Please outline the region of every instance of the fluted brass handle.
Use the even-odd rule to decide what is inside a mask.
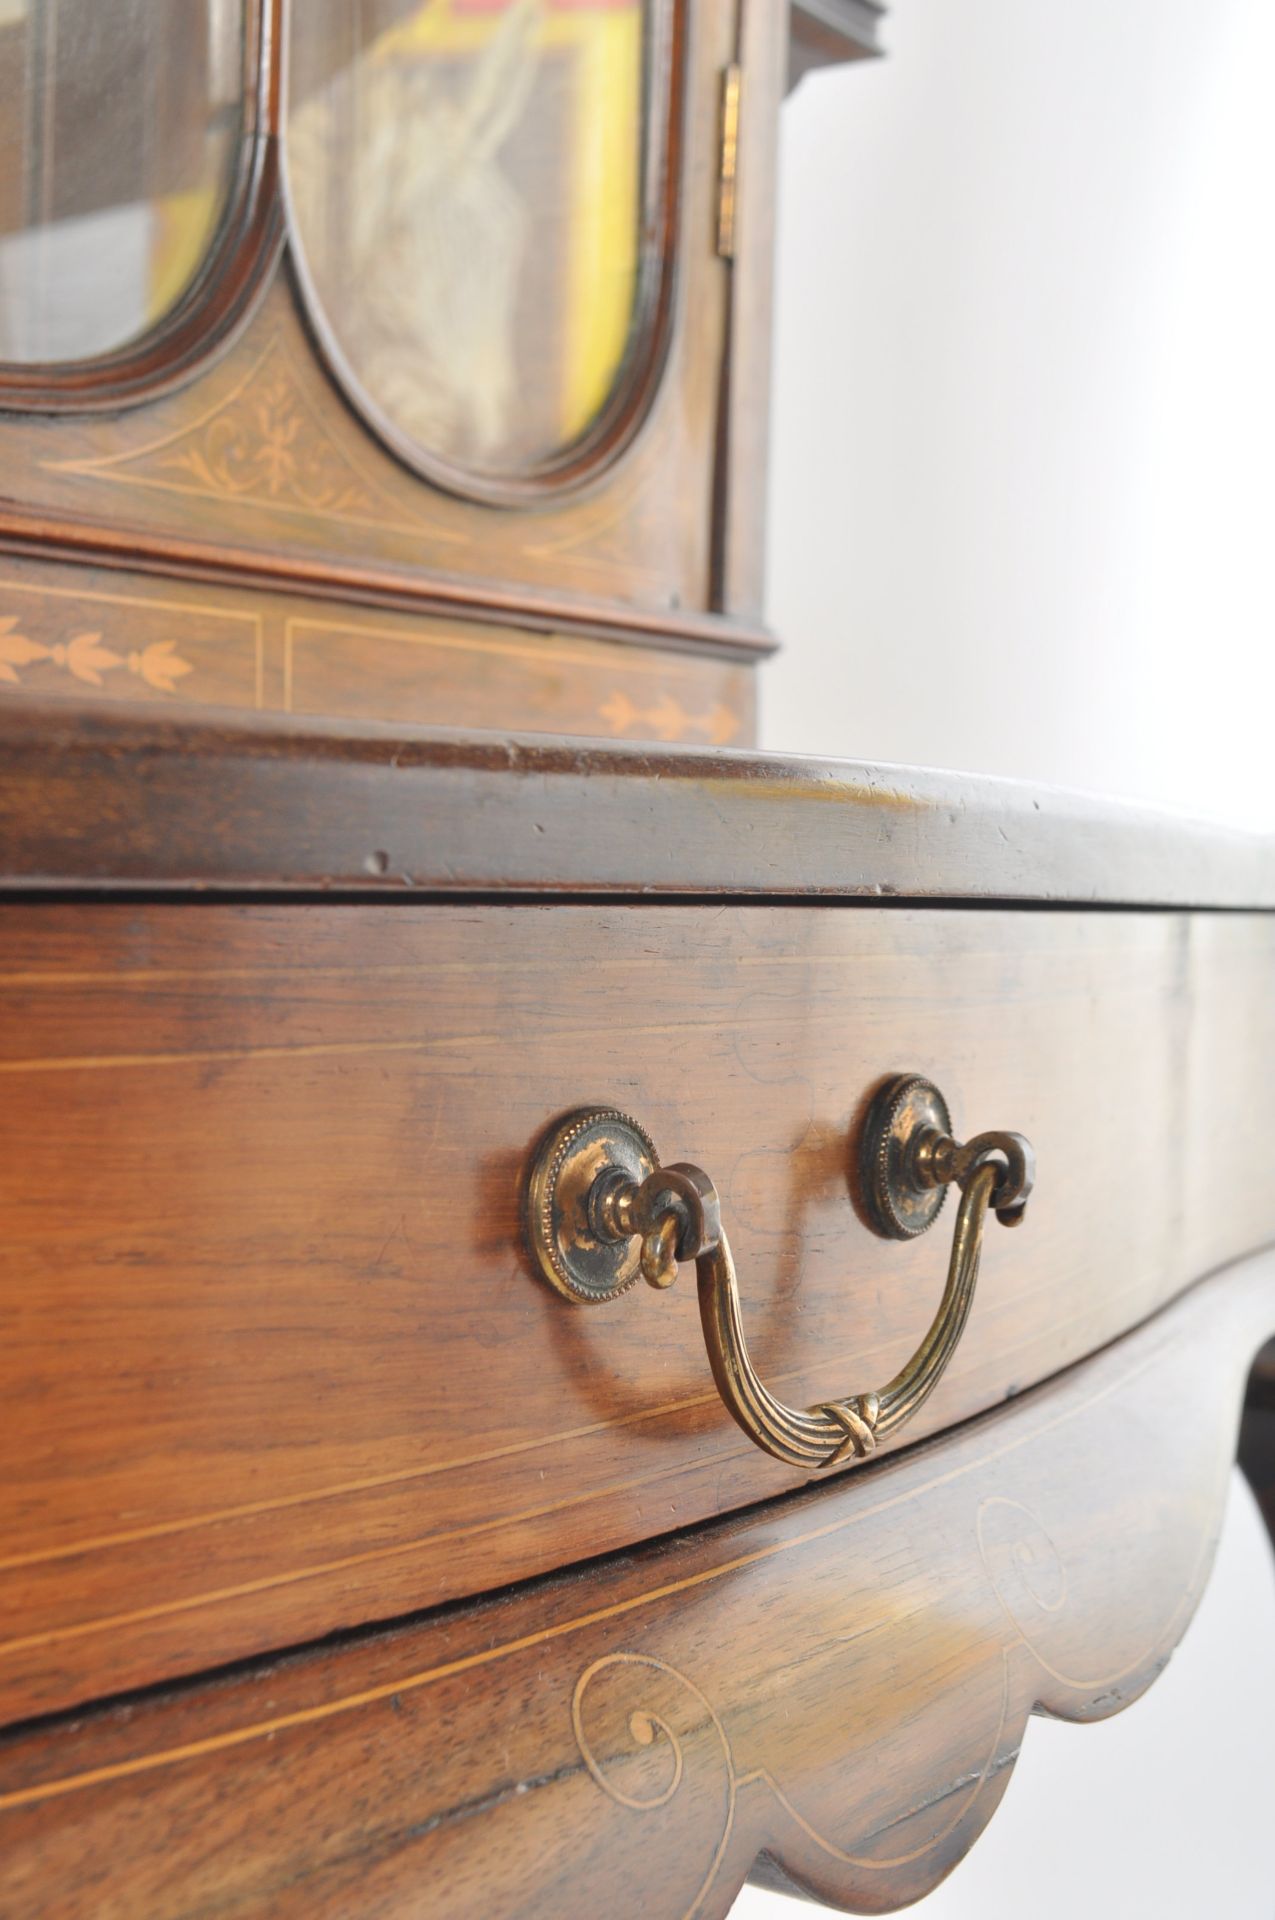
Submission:
[[[864,1457],[915,1413],[934,1389],[963,1332],[973,1300],[987,1210],[1009,1226],[1021,1220],[1034,1177],[1033,1149],[1020,1134],[985,1133],[964,1144],[953,1138],[946,1104],[933,1084],[918,1075],[901,1075],[884,1085],[872,1103],[862,1135],[860,1166],[864,1202],[875,1230],[888,1237],[912,1238],[933,1224],[950,1183],[961,1190],[944,1293],[932,1323],[910,1361],[884,1387],[802,1409],[788,1407],[765,1388],[750,1359],[743,1330],[736,1274],[713,1183],[700,1168],[684,1164],[661,1167],[651,1139],[636,1122],[612,1108],[582,1108],[556,1125],[541,1144],[527,1189],[528,1234],[540,1271],[557,1291],[579,1302],[612,1300],[642,1277],[659,1289],[675,1280],[679,1262],[695,1260],[702,1325],[714,1380],[732,1417],[760,1448],[789,1464],[816,1470]]]

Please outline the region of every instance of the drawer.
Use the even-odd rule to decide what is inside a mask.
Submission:
[[[709,1371],[692,1280],[585,1309],[558,1298],[536,1275],[522,1232],[528,1162],[549,1121],[586,1101],[619,1106],[642,1121],[667,1161],[695,1160],[715,1179],[738,1266],[749,1342],[766,1383],[800,1405],[879,1385],[907,1359],[936,1308],[946,1265],[950,1220],[911,1244],[877,1238],[856,1211],[853,1147],[869,1098],[888,1073],[918,1069],[943,1087],[958,1133],[1016,1127],[1036,1145],[1038,1185],[1020,1232],[988,1231],[974,1311],[946,1375],[900,1440],[909,1442],[994,1405],[1130,1328],[1193,1279],[1275,1235],[1261,1108],[1275,1050],[1275,924],[1265,916],[847,906],[116,903],[0,908],[3,1236],[0,1708],[9,1720],[481,1592],[762,1500],[807,1477],[757,1450],[725,1413]]]

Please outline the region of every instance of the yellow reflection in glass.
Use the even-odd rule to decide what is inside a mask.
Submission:
[[[606,402],[625,354],[633,316],[639,249],[645,7],[642,0],[427,0],[368,33],[366,14],[328,3],[294,13],[288,164],[301,240],[324,313],[357,378],[394,423],[428,450],[490,471],[513,471],[555,454],[579,436]]]
[[[222,210],[222,195],[212,188],[159,196],[153,204],[147,303],[147,323],[157,320],[174,307],[198,271],[211,244]]]

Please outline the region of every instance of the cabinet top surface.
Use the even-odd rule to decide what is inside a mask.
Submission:
[[[1275,909],[1275,840],[1080,794],[984,776],[723,750],[650,749],[477,732],[241,718],[227,724],[194,710],[157,719],[141,712],[84,713],[51,703],[0,713],[0,885],[16,890],[75,887],[244,892],[430,894],[513,892],[691,897],[727,894],[773,898],[984,900],[1080,905]]]

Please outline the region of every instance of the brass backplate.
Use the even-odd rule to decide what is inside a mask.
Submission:
[[[884,1237],[909,1240],[928,1230],[944,1204],[946,1186],[922,1184],[916,1174],[916,1148],[922,1136],[951,1135],[951,1121],[944,1098],[931,1081],[917,1074],[899,1074],[884,1083],[872,1101],[861,1136],[860,1157],[861,1193],[872,1227]]]
[[[615,1240],[600,1238],[588,1211],[588,1198],[598,1176],[613,1170],[639,1186],[659,1164],[653,1142],[637,1122],[613,1108],[586,1107],[574,1111],[553,1126],[538,1147],[528,1188],[527,1235],[540,1273],[559,1294],[585,1304],[612,1300],[633,1286],[640,1273],[641,1241],[630,1234]]]

